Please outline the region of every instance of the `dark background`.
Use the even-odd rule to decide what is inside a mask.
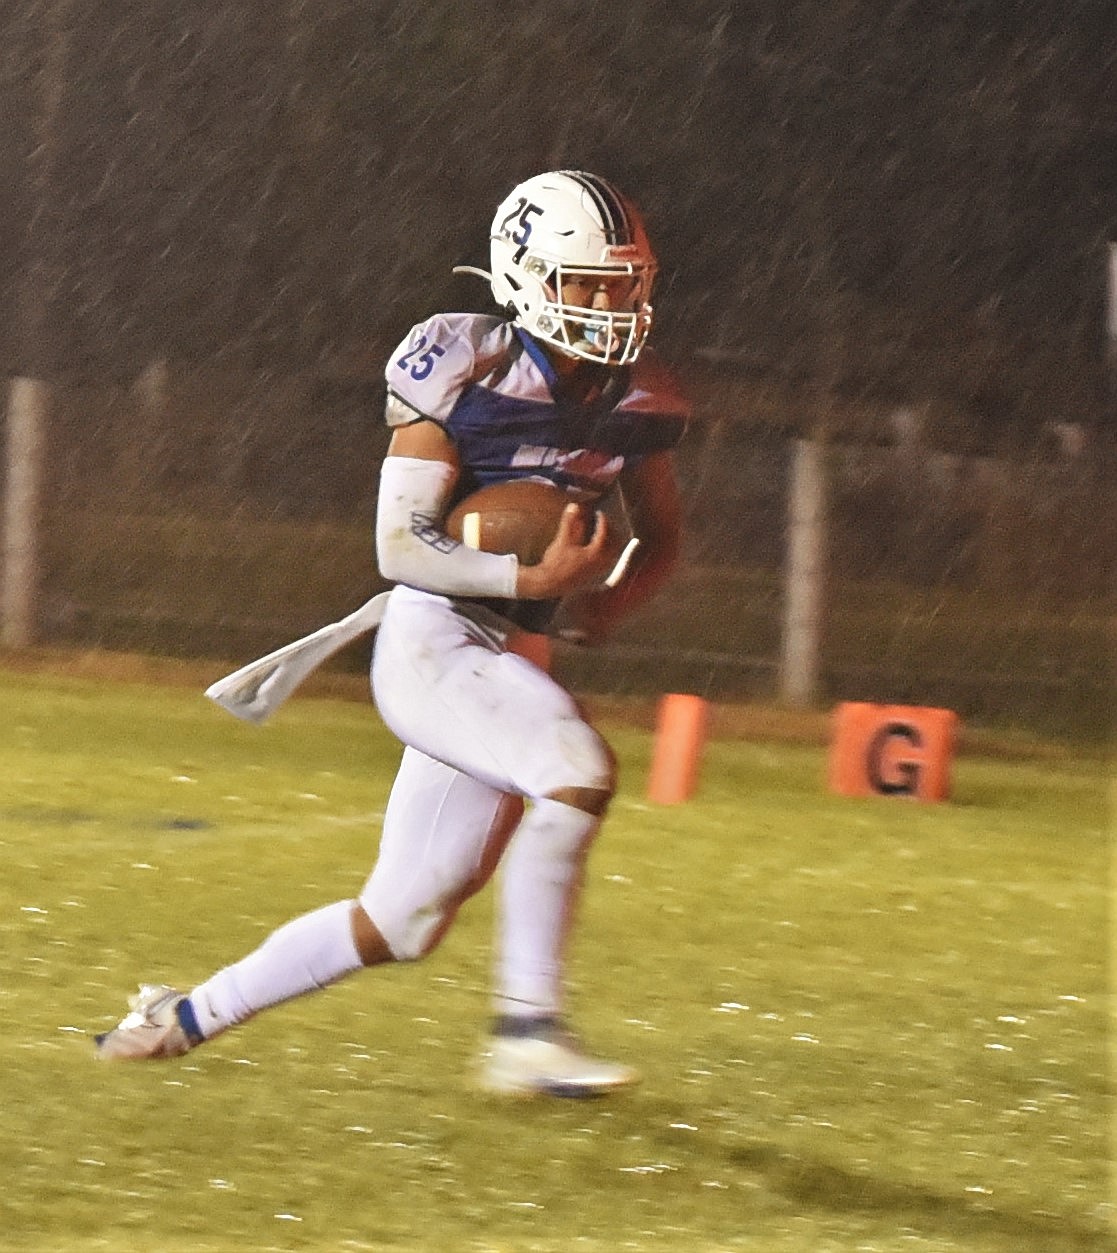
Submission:
[[[550,3],[220,2],[137,0],[23,0],[6,6],[0,84],[5,178],[0,189],[3,355],[11,370],[52,373],[135,371],[153,357],[206,361],[231,356],[283,370],[333,361],[360,370],[434,306],[485,304],[479,284],[447,277],[452,263],[481,259],[494,205],[518,179],[554,165],[590,168],[616,180],[645,205],[664,264],[659,296],[661,348],[682,359],[702,349],[726,350],[747,367],[887,394],[941,397],[987,429],[1043,419],[1055,406],[1096,421],[1102,396],[1104,245],[1117,213],[1117,11],[1109,0],[810,3]]]
[[[494,207],[518,180],[548,167],[585,167],[613,179],[643,205],[661,261],[655,340],[695,393],[698,419],[680,455],[689,529],[688,564],[655,618],[634,625],[585,683],[682,685],[729,696],[771,693],[778,654],[790,438],[819,433],[831,441],[829,694],[951,702],[963,712],[1060,726],[1111,722],[1116,376],[1105,325],[1107,242],[1117,236],[1117,9],[1110,0],[916,0],[580,3],[305,0],[9,0],[0,22],[0,364],[51,383],[43,525],[43,638],[244,658],[346,610],[376,586],[369,531],[385,434],[381,419],[384,360],[413,322],[440,308],[489,308],[486,284],[449,274],[455,263],[484,264]]]

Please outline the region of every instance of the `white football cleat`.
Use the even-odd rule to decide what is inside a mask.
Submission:
[[[482,1089],[493,1094],[515,1096],[548,1095],[567,1098],[594,1098],[639,1082],[639,1074],[628,1066],[583,1055],[574,1037],[563,1028],[546,1025],[535,1035],[497,1033],[492,1037],[483,1056],[479,1084]]]
[[[180,1022],[177,1011],[179,1004],[187,999],[184,994],[167,985],[140,985],[139,993],[129,999],[130,1011],[114,1029],[95,1037],[98,1058],[105,1060],[139,1060],[178,1057],[190,1051],[200,1040],[192,1039]]]

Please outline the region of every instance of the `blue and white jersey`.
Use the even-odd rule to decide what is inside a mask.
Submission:
[[[523,477],[544,477],[586,500],[597,500],[613,486],[623,469],[650,454],[674,448],[682,436],[692,410],[667,368],[646,348],[632,366],[596,370],[601,386],[579,397],[570,393],[537,342],[527,333],[498,317],[461,313],[436,315],[415,327],[389,359],[387,421],[395,427],[424,417],[440,424],[456,447],[462,471],[456,490],[458,500],[486,484]]]

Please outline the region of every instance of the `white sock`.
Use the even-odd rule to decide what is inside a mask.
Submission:
[[[579,896],[586,854],[601,820],[569,805],[549,800],[536,801],[514,834],[501,866],[501,910],[497,980],[494,1009],[501,1016],[549,1016],[561,1013],[564,956],[566,941]]]
[[[363,966],[350,927],[353,901],[339,901],[290,921],[271,934],[260,947],[236,963],[221,970],[192,991],[189,997],[201,1034],[207,1039],[240,1023],[261,1010],[306,993],[326,987]]]

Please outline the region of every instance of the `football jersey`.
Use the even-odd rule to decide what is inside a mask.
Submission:
[[[648,455],[674,448],[683,435],[692,410],[668,369],[646,347],[630,367],[597,367],[580,373],[579,394],[573,394],[568,380],[557,374],[542,347],[529,334],[501,317],[447,312],[416,326],[390,358],[385,372],[388,390],[386,419],[394,427],[425,418],[439,423],[456,448],[461,471],[450,506],[482,486],[515,478],[545,478],[585,501],[599,500],[613,487],[622,471]],[[528,630],[542,630],[556,607],[550,602],[486,602]],[[597,381],[587,393],[586,379]]]
[[[598,368],[605,382],[599,394],[586,401],[569,395],[540,345],[527,333],[498,317],[460,313],[438,315],[415,327],[390,360],[385,372],[389,395],[386,418],[393,426],[424,417],[440,424],[456,447],[463,472],[457,487],[458,499],[489,483],[524,477],[543,477],[589,499],[606,493],[626,465],[631,466],[648,454],[673,448],[682,437],[691,409],[668,370],[646,348],[632,366]]]

